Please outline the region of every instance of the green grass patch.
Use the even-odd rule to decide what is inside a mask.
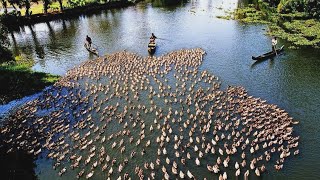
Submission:
[[[47,86],[51,85],[56,82],[59,78],[59,76],[49,74],[40,72],[35,72],[30,69],[30,64],[26,63],[22,63],[21,57],[14,58],[19,62],[10,62],[0,65],[0,85],[1,83],[0,90],[0,104],[5,104],[12,100],[21,98],[25,96],[33,94],[42,90]]]

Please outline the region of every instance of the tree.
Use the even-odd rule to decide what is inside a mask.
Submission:
[[[320,19],[320,1],[318,0],[306,0],[305,9],[305,10],[310,16],[315,18]]]
[[[278,5],[277,10],[278,8],[278,12],[285,13],[286,13],[303,12],[304,10],[304,6],[305,2],[304,1],[306,0],[281,0],[279,4]]]
[[[8,60],[11,60],[12,58],[12,53],[8,50],[8,46],[10,45],[7,34],[8,34],[8,31],[6,27],[0,22],[0,56],[1,62]]]
[[[4,8],[4,13],[7,14],[7,1],[5,0],[1,0],[2,7]]]
[[[63,1],[61,0],[53,0],[54,2],[58,1],[61,13],[62,11],[63,13]],[[68,2],[69,2],[69,1],[68,0]]]
[[[32,2],[38,2],[38,0],[8,0],[11,1],[10,4],[12,1],[12,4],[16,4],[19,8],[25,7],[25,16],[29,16],[33,13],[31,11],[30,13],[31,3]]]
[[[30,0],[8,0],[8,1],[16,11],[17,9],[15,6],[15,5],[19,7],[21,9],[23,7],[25,7],[26,10],[25,15],[28,16],[31,14],[29,13],[31,4],[30,5]]]
[[[25,15],[28,16],[30,15],[30,9],[31,5],[29,0],[23,0],[24,5],[23,3],[24,7],[25,5],[26,10]]]
[[[43,0],[43,3],[44,13],[47,14],[49,6],[50,2],[51,4],[50,0]]]
[[[60,8],[60,11],[63,12],[63,7],[62,0],[58,0]]]
[[[7,36],[8,32],[7,28],[0,22],[0,46],[5,47],[5,46],[9,46],[9,41]]]
[[[15,5],[20,6],[21,2],[20,4],[20,0],[8,0],[8,2],[16,11],[17,9]]]

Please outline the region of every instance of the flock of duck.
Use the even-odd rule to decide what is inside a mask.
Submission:
[[[205,52],[201,49],[178,50],[160,57],[151,57],[143,58],[135,54],[124,51],[87,61],[76,68],[72,69],[51,88],[45,90],[39,98],[28,103],[11,115],[1,129],[1,147],[6,149],[7,153],[19,150],[23,150],[30,154],[45,157],[60,177],[92,178],[97,177],[111,179],[181,179],[185,178],[196,179],[205,179],[213,177],[224,179],[242,176],[246,180],[250,176],[261,176],[268,170],[281,170],[287,158],[299,154],[299,136],[295,135],[293,125],[299,123],[291,118],[286,111],[261,99],[249,96],[243,87],[229,87],[224,91],[220,90],[220,82],[218,78],[206,71],[199,71]]]

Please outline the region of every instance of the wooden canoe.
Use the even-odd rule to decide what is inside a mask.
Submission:
[[[148,51],[150,54],[154,54],[156,49],[156,43],[154,42],[150,42],[148,45]]]
[[[89,52],[97,56],[99,56],[97,49],[96,49],[91,46],[91,47],[90,49],[86,43],[85,42],[84,46]]]
[[[266,53],[262,55],[255,57],[256,56],[252,56],[252,59],[257,61],[271,58],[277,55],[276,54],[274,51],[272,51],[267,53]],[[277,52],[277,54],[281,53],[284,49],[284,45],[282,46],[276,50]]]

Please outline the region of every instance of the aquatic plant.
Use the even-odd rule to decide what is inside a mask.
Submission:
[[[310,18],[308,13],[304,12],[304,6],[301,1],[281,1],[278,7],[278,11],[283,13],[276,12],[274,8],[270,7],[266,7],[266,3],[259,3],[259,10],[253,5],[249,5],[248,7],[242,8],[237,9],[234,13],[234,17],[239,20],[243,22],[250,23],[261,23],[268,24],[271,31],[269,33],[270,35],[274,35],[286,40],[292,43],[295,48],[304,46],[308,46],[318,48],[320,39],[320,24],[319,20]]]
[[[311,17],[315,18],[320,19],[320,1],[318,0],[306,0],[305,3],[306,3],[305,6],[305,12],[307,12]]]
[[[270,22],[266,20],[266,15],[263,11],[259,11],[252,7],[247,7],[245,8],[239,8],[235,10],[234,14],[234,18],[243,22],[250,23],[262,23],[267,24]]]
[[[274,35],[286,40],[292,43],[295,47],[296,48],[303,46],[310,46],[315,48],[319,48],[320,42],[320,22],[316,20],[312,19],[310,20],[296,20],[292,22],[287,22],[283,23],[283,27],[278,26],[274,24],[270,26],[269,26],[271,30],[271,34],[269,35]]]

